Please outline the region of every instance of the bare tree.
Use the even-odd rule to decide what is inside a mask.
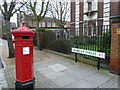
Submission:
[[[29,4],[27,5],[26,6],[27,12],[24,12],[25,15],[29,17],[32,13],[33,17],[33,18],[36,22],[36,30],[38,30],[40,21],[44,18],[48,10],[49,2],[49,0],[47,1],[43,0],[39,1],[41,0],[30,0]],[[42,32],[39,33],[38,31],[37,36],[37,41],[38,39],[37,44],[38,49],[41,49],[41,47],[40,44],[41,46],[40,42],[41,40],[39,39],[43,37],[40,37],[40,35]]]
[[[50,12],[52,17],[54,18],[55,22],[58,26],[58,27],[63,28],[64,28],[64,26],[69,17],[69,11],[70,7],[69,2],[65,1],[61,1],[59,2],[56,0],[52,0],[50,1],[49,12]],[[69,1],[70,0],[68,0],[68,1]]]
[[[47,1],[43,0],[39,1],[41,0],[30,0],[28,4],[27,3],[25,7],[26,11],[22,11],[25,15],[29,17],[30,15],[30,17],[33,16],[33,18],[36,22],[36,30],[39,26],[40,21],[44,18],[47,12],[49,4],[49,0]]]
[[[24,3],[20,2],[17,0],[11,0],[9,4],[6,0],[3,0],[3,4],[4,5],[0,6],[0,9],[3,15],[5,22],[5,26],[4,30],[7,36],[7,39],[9,51],[9,58],[13,58],[14,56],[14,49],[13,45],[11,32],[10,27],[10,19],[16,12],[20,10],[23,6],[24,4],[25,6],[26,2]]]

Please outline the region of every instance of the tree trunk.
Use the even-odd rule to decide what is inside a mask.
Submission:
[[[40,28],[39,27],[39,20],[36,20],[36,29]]]
[[[10,20],[5,20],[5,28],[7,32],[7,40],[8,44],[9,56],[8,57],[10,58],[14,58],[15,54],[14,56],[14,49],[13,45],[12,36],[10,28]]]
[[[39,20],[36,20],[36,24],[37,36],[36,34],[37,38],[37,47],[40,51],[41,50],[40,39],[40,32],[38,28],[39,28]]]

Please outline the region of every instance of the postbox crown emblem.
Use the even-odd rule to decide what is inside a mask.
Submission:
[[[23,36],[24,35],[29,36],[33,36],[35,32],[34,32],[24,25],[27,23],[23,22],[22,21],[22,26],[12,31],[12,34],[15,36]]]

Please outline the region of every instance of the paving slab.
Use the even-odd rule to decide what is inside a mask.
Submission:
[[[63,65],[58,63],[59,64],[56,64],[48,66],[48,68],[49,68],[54,71],[57,72],[62,72],[68,69],[69,69],[69,68]]]
[[[52,71],[53,72],[51,72],[44,74],[47,78],[53,80],[53,79],[57,79],[64,76],[64,73],[60,72],[57,73]]]
[[[35,64],[35,68],[39,71],[43,73],[46,77],[52,81],[60,87],[65,88],[69,88],[73,87],[74,89],[74,87],[79,88],[95,88],[101,85],[110,79],[116,76],[117,75],[111,74],[110,74],[108,70],[104,70],[104,69],[97,70],[97,68],[93,66],[82,63],[73,63],[75,62],[71,60],[66,58],[62,59],[63,58],[62,56],[60,60],[60,58],[48,61],[49,60],[45,60],[40,63]],[[59,71],[57,72],[49,68],[49,66],[58,64],[59,61],[59,65],[60,64],[64,66],[69,68],[63,71]],[[79,83],[82,82],[83,82],[83,84]],[[55,55],[54,56],[55,58]],[[57,55],[56,56],[57,58]],[[47,71],[44,71],[45,70]]]
[[[109,74],[109,70],[105,70],[100,68],[100,70],[98,71],[95,66],[88,65],[80,62],[81,63],[74,63],[74,61],[70,59],[64,57],[51,53],[43,51],[40,51],[35,48],[34,49],[34,65],[35,73],[34,71],[35,77],[35,87],[40,88],[97,88],[95,87],[99,88],[104,87],[107,85],[109,89],[110,88],[113,86],[117,87],[118,82],[116,76],[118,76],[110,73]],[[4,53],[3,57],[7,64],[7,66],[5,70],[6,77],[7,81],[9,87],[14,87],[15,79],[15,71],[14,69],[15,65],[15,61],[14,57],[13,59],[6,58],[7,56],[7,51],[4,47]],[[66,67],[68,67],[68,69],[57,72],[54,72],[56,71],[50,69],[48,66],[52,65],[56,65],[54,64],[60,64]]]
[[[86,78],[84,79],[90,82],[95,84],[96,86],[100,86],[102,84],[106,82],[115,76],[113,75],[112,75],[106,72],[103,71],[99,72],[99,71],[95,73],[91,75],[90,75]]]
[[[76,78],[69,76],[71,75],[65,74],[63,73],[62,75],[56,78],[49,79],[58,85],[60,86],[58,87],[64,88],[65,86],[70,84],[76,81],[78,79],[74,79]],[[59,73],[58,72],[58,74],[59,74]]]
[[[34,71],[35,77],[35,88],[59,88],[59,86],[54,83],[54,82],[47,78],[46,77],[46,76],[42,74],[38,71],[36,69],[34,70],[35,72]],[[7,81],[9,89],[10,88],[15,88],[15,81],[16,83],[15,76],[15,72],[14,67],[10,69],[6,68],[8,69],[5,69],[5,74]]]
[[[3,88],[8,88],[8,84],[6,80],[6,78],[4,74],[4,69],[0,69],[0,90]]]
[[[66,73],[72,77],[76,78],[77,80],[82,79],[83,79],[94,74],[95,72],[96,71],[92,72],[90,70],[86,69],[81,69],[80,71],[80,68],[74,68],[69,70],[68,70],[65,72],[63,73]]]
[[[36,70],[37,70],[41,73],[43,74],[50,73],[52,70],[49,68],[48,67],[44,68],[38,68],[37,66]]]
[[[98,88],[120,88],[119,83],[120,83],[118,77],[119,76],[116,76],[106,82],[99,86]]]
[[[92,83],[82,79],[80,80],[79,80],[75,82],[73,82],[73,83],[66,86],[63,88],[97,88],[95,87],[97,86]]]

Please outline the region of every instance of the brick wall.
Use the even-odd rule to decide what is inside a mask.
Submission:
[[[117,74],[119,74],[120,76],[120,34],[117,34],[117,29],[120,28],[120,18],[119,21],[115,22],[112,22],[112,31],[111,44],[111,51],[110,64],[110,72]]]
[[[80,5],[80,21],[83,21],[84,14],[84,10],[83,7],[84,9],[84,4],[83,0],[81,1],[79,7]],[[83,23],[80,23],[79,25],[80,27],[79,28],[80,32],[79,32],[81,36],[83,33]]]
[[[110,7],[111,13],[110,11],[110,16],[116,16],[115,18],[111,18],[112,29],[110,30],[112,30],[111,45],[111,50],[110,65],[110,72],[115,73],[120,75],[120,34],[117,34],[117,28],[120,28],[120,17],[118,17],[119,14],[120,16],[120,2],[111,2]]]
[[[103,6],[104,2],[98,2],[98,18],[103,18]],[[98,25],[101,26],[103,25],[103,20],[99,21],[98,20]]]
[[[75,2],[71,2],[71,14],[70,19],[71,17],[71,22],[75,22]],[[71,31],[71,35],[73,35],[74,37],[75,33],[75,24],[71,24],[70,27]]]
[[[110,12],[111,10],[110,15],[111,16],[113,16],[120,15],[120,2],[111,2],[110,5]]]

